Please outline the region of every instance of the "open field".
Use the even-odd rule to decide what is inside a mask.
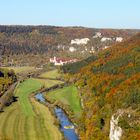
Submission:
[[[38,81],[34,79],[29,79],[25,80],[21,85],[20,83],[16,90],[15,93],[16,91],[15,95],[20,98],[19,99],[20,106],[25,115],[33,115],[34,113],[32,109],[32,107],[29,100],[29,95],[33,92],[41,88],[42,84]]]
[[[0,128],[0,140],[61,140],[62,138],[61,134],[56,126],[53,124],[55,119],[54,118],[51,114],[48,108],[45,106],[36,101],[33,97],[29,99],[29,95],[34,91],[35,91],[41,87],[42,85],[38,80],[34,79],[29,79],[18,85],[15,95],[19,97],[17,102],[11,103],[13,104],[8,107],[4,109],[6,110],[2,113],[0,113],[0,121],[1,119]]]
[[[23,66],[25,67],[0,67],[3,68],[11,69],[15,71],[15,73],[21,73],[33,71],[35,71],[37,70],[33,67]]]
[[[56,78],[60,78],[61,74],[59,74],[57,69],[53,70],[52,70],[41,74],[39,77],[44,78],[51,78],[55,79]]]
[[[44,79],[35,79],[38,81],[44,86],[46,87],[44,88],[48,88],[53,86],[57,84],[62,84],[63,82],[58,80],[54,80]]]
[[[77,115],[81,113],[81,112],[80,97],[79,99],[77,88],[74,86],[67,86],[69,87],[64,87],[64,88],[53,91],[46,94],[46,98],[47,97],[51,99],[53,99],[60,102],[65,105],[69,105],[69,106],[73,111],[75,115]]]

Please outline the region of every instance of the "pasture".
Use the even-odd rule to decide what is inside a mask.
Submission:
[[[54,80],[46,79],[35,79],[38,81],[46,88],[49,88],[57,84],[62,84],[63,82],[58,80]]]
[[[0,68],[5,68],[11,70],[11,69],[14,70],[16,74],[19,73],[23,73],[35,71],[37,70],[33,67],[25,66],[22,67],[2,67]]]
[[[55,70],[48,71],[43,73],[38,77],[43,78],[51,78],[49,79],[53,78],[52,79],[60,78],[61,74],[59,73],[57,69],[53,69]]]
[[[31,93],[41,88],[42,84],[42,83],[35,79],[28,79],[21,83],[20,83],[15,91],[15,95],[18,97],[18,101],[11,104],[9,107],[5,108],[4,112],[0,113],[0,121],[1,119],[0,128],[0,140],[61,140],[62,136],[60,132],[56,126],[54,125],[55,119],[51,114],[48,108],[35,100],[33,97],[29,97]]]
[[[54,100],[57,101],[61,102],[63,105],[68,105],[73,111],[75,115],[75,116],[79,116],[80,115],[82,110],[81,109],[80,101],[80,97],[79,97],[77,88],[74,86],[67,86],[69,87],[65,87],[61,89],[56,90],[46,93],[45,97],[46,95],[46,97]]]
[[[20,106],[22,110],[24,113],[24,115],[34,115],[34,113],[32,107],[32,106],[29,99],[29,95],[35,91],[39,90],[42,86],[42,84],[38,81],[34,79],[29,79],[25,80],[22,84],[18,84],[20,85],[16,88],[15,94],[19,99]]]

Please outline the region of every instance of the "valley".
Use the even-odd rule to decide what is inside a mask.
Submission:
[[[139,119],[140,115],[140,51],[140,33],[137,34],[138,30],[96,29],[77,27],[61,27],[37,26],[33,27],[23,26],[16,27],[10,26],[8,27],[0,26],[1,33],[0,34],[1,52],[0,83],[0,140],[79,140],[139,140],[140,135],[140,123]],[[4,44],[5,37],[8,36],[7,45]]]
[[[56,80],[60,75],[57,69],[55,69],[50,71],[42,73],[38,77],[34,78],[29,78],[22,80],[24,81],[19,81],[17,87],[15,88],[14,95],[16,97],[17,101],[13,102],[9,107],[4,108],[4,110],[0,115],[0,120],[2,120],[2,122],[0,126],[0,139],[4,140],[5,139],[10,140],[12,139],[17,140],[21,139],[22,140],[32,139],[37,140],[51,140],[53,139],[60,140],[64,137],[60,131],[59,128],[59,122],[56,116],[52,110],[52,109],[56,106],[52,104],[52,105],[48,107],[38,99],[36,99],[35,94],[36,94],[46,89],[46,88],[50,88],[56,85],[60,85],[64,83],[63,82],[58,80]],[[76,98],[75,93],[76,87],[69,87],[74,89],[73,93],[72,91],[74,97],[69,98],[67,95],[68,89],[66,92],[64,88],[64,91],[67,97],[63,97],[63,98],[62,105],[64,100],[65,101],[70,102],[69,106],[78,106],[75,108],[77,108],[76,112],[80,112],[81,110],[80,104],[76,104],[79,99],[78,94]],[[15,66],[14,71],[20,75],[23,71],[27,73],[28,69],[29,71],[32,69],[26,68],[16,68]],[[62,93],[63,95],[62,91],[57,91],[57,89],[56,89],[58,96]],[[63,128],[66,132],[66,134],[69,129],[68,130],[64,128]],[[68,133],[74,133],[72,130]],[[48,95],[44,92],[44,96]],[[66,105],[64,104],[63,108]],[[74,135],[75,139],[78,139],[75,137]],[[13,67],[10,68],[13,69]],[[55,104],[58,105],[58,103]],[[75,112],[75,110],[72,111]]]

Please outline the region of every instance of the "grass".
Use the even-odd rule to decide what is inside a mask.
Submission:
[[[53,91],[46,94],[46,98],[47,97],[54,100],[58,101],[65,105],[69,105],[69,106],[73,111],[75,115],[75,116],[79,116],[80,115],[82,110],[81,111],[80,99],[78,95],[78,92],[76,87],[74,86],[67,86],[69,87],[64,87],[64,88]]]
[[[5,112],[0,114],[0,121],[1,119],[0,128],[0,139],[3,140],[61,140],[62,138],[61,134],[57,128],[53,123],[54,123],[54,118],[51,114],[47,107],[37,102],[32,98],[31,101],[32,105],[34,110],[35,116],[25,116],[23,112],[21,110],[20,106],[17,102],[13,104],[9,107],[5,109]]]
[[[54,78],[52,79],[58,78],[62,75],[60,74],[59,73],[57,69],[54,70],[52,70],[41,74],[39,77],[44,78]]]
[[[5,108],[4,112],[0,114],[0,121],[1,119],[0,128],[0,140],[61,140],[62,136],[60,132],[56,126],[54,125],[55,119],[53,115],[52,115],[47,107],[38,102],[32,97],[29,96],[35,91],[39,89],[44,85],[46,86],[44,87],[50,87],[56,84],[59,84],[63,82],[57,80],[39,79],[35,79],[31,78],[26,80],[18,85],[15,91],[15,95],[18,97],[18,101],[13,103],[9,107]],[[76,115],[81,113],[80,98],[79,100],[78,93],[76,87],[72,86],[71,86],[58,90],[56,90],[52,92],[48,93],[49,96],[54,98],[57,100],[61,101],[65,105],[69,105]]]
[[[43,85],[47,88],[51,87],[57,84],[62,84],[63,82],[58,80],[54,80],[44,79],[35,79],[42,83],[42,85]]]
[[[25,115],[33,115],[34,113],[32,109],[32,107],[29,100],[29,95],[33,92],[40,89],[42,86],[42,85],[38,80],[33,79],[29,79],[25,80],[21,85],[20,83],[16,90],[16,94],[15,95],[19,97],[19,102],[22,109]]]
[[[6,108],[5,109],[3,113],[0,113],[0,121],[1,119],[0,128],[0,140],[61,140],[62,138],[61,134],[58,129],[54,124],[55,119],[51,114],[48,108],[38,102],[32,97],[29,100],[29,95],[34,91],[35,91],[41,87],[43,85],[36,79],[28,79],[23,82],[24,83],[19,84],[15,92],[16,96],[19,96],[18,101],[13,103],[13,104]]]
[[[15,73],[22,73],[26,72],[35,71],[35,68],[33,67],[25,66],[23,67],[1,67],[4,68],[11,69],[15,71]]]

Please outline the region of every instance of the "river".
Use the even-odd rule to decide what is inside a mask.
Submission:
[[[60,129],[62,133],[63,133],[66,140],[78,140],[78,136],[75,132],[75,128],[74,125],[67,116],[65,112],[59,107],[54,107],[54,111],[57,118],[59,120],[61,128],[60,126]],[[49,105],[49,104],[44,97],[42,93],[37,93],[35,96],[36,99],[43,103],[47,105]]]

